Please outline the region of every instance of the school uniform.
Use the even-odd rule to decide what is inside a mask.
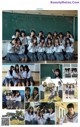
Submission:
[[[39,86],[40,94],[40,99],[44,99],[44,95],[45,89],[42,84]]]
[[[49,97],[49,99],[50,99],[54,98],[55,94],[55,90],[53,90],[52,89],[51,94]]]
[[[6,59],[7,62],[19,62],[19,59],[16,53],[15,52],[15,46],[9,43],[8,46],[7,54]]]
[[[25,125],[30,124],[30,116],[28,112],[29,111],[25,111]]]
[[[23,37],[25,38],[21,37],[21,41],[25,48],[25,53],[26,55],[28,51],[27,47],[28,49],[28,41],[27,37]]]
[[[50,121],[50,123],[54,125],[55,123],[55,111],[54,113],[50,113],[49,115]]]
[[[37,49],[36,51],[36,46],[33,46],[33,44],[31,42],[28,47],[28,51],[27,56],[28,58],[31,62],[36,61],[37,61],[37,57],[36,53]]]
[[[34,112],[33,114],[29,114],[30,116],[30,124],[32,124],[34,117]]]
[[[30,69],[28,73],[26,71],[27,75],[26,79],[27,77],[26,81],[30,82],[28,83],[33,82],[33,78],[31,74],[31,73]]]
[[[68,90],[70,89],[67,87],[66,86],[65,93],[65,94],[69,94]]]
[[[68,91],[69,91],[69,95],[71,95],[72,91],[71,93],[71,88],[69,88]]]
[[[39,117],[38,120],[38,124],[40,125],[44,125],[46,123],[46,119],[45,121],[44,117]]]
[[[63,52],[65,49],[63,45],[57,45],[59,46],[55,46],[54,49],[54,55],[56,60],[64,60],[64,57]]]
[[[37,47],[37,57],[39,61],[44,60],[46,60],[46,55],[45,53],[46,49],[45,51],[46,48],[42,46],[40,46],[40,43]]]
[[[38,125],[38,118],[39,118],[37,114],[34,113],[33,115],[34,115],[32,122],[33,125]]]
[[[59,97],[62,98],[62,85],[59,85],[58,89]]]
[[[19,96],[16,96],[16,108],[17,106],[19,110],[21,107],[21,96],[17,97]]]
[[[55,60],[54,53],[53,55],[54,51],[54,47],[52,46],[50,47],[46,47],[46,52],[47,60]]]
[[[12,97],[11,100],[11,106],[14,110],[15,108],[16,98],[14,97]]]
[[[46,121],[49,117],[49,113],[44,113],[43,116]]]
[[[14,87],[20,80],[19,81],[20,78],[19,73],[16,73],[14,69],[13,72],[13,79]]]
[[[6,100],[7,108],[11,107],[10,106],[10,101],[11,103],[10,98],[10,96],[6,96]]]
[[[75,88],[71,88],[71,94],[74,95],[75,93]]]
[[[60,119],[60,123],[58,124],[68,123],[66,122],[74,123],[78,123],[78,113],[74,113],[74,114],[72,118],[68,115],[70,114],[68,112],[64,117]]]
[[[74,56],[73,57],[74,47],[73,46],[67,45],[66,50],[65,48],[66,52],[66,55],[65,56],[67,60],[73,60]]]
[[[20,62],[22,59],[28,58],[26,57],[28,56],[24,54],[25,50],[25,47],[21,45],[20,46],[19,48],[16,52],[18,56]]]
[[[5,86],[7,84],[12,83],[13,85],[13,75],[11,75],[9,71],[8,71],[6,75],[4,80],[3,81],[3,85]]]

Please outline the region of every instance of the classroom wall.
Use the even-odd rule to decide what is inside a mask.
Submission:
[[[66,33],[66,31],[70,30],[69,31],[73,34],[73,16],[57,16],[49,15],[29,14],[12,13],[8,12],[4,12],[2,13],[3,23],[3,27],[2,25],[3,30],[3,34],[2,36],[3,40],[10,40],[15,31],[15,29],[25,30],[28,35],[29,35],[30,32],[33,28],[37,33],[41,30],[43,30],[46,35],[48,31],[53,32],[54,32],[54,31]]]

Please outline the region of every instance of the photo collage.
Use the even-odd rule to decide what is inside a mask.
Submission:
[[[37,12],[37,11],[11,11],[2,11],[3,23],[3,32],[2,55],[2,113],[1,124],[2,126],[19,125],[65,125],[69,124],[78,123],[78,54],[77,47],[78,43],[77,38],[77,20],[78,16],[77,14],[77,10],[70,11],[70,16],[67,10],[60,11],[56,11],[52,10],[48,11],[47,10]],[[64,14],[64,17],[61,15]],[[63,23],[63,28],[62,26]]]

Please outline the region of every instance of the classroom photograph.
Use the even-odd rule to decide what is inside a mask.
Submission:
[[[45,103],[36,102],[38,103],[33,102],[35,103],[32,102],[30,103],[26,103],[25,106],[25,125],[54,125],[55,123],[55,104],[53,103],[47,103],[49,102]]]
[[[48,79],[48,80],[51,79],[62,79],[63,74],[62,76],[62,74],[63,70],[61,69],[63,69],[62,64],[40,64],[40,79],[41,81],[40,82],[44,81]]]
[[[23,90],[10,90],[7,88],[3,88],[2,95],[2,109],[10,109],[8,110],[13,109],[24,109],[24,99],[25,91]]]
[[[78,59],[78,11],[76,10],[7,10],[3,10],[2,15],[2,62],[5,63],[77,63]]]
[[[2,86],[15,87],[15,86],[17,87],[32,86],[39,86],[40,71],[40,69],[39,64],[3,64],[2,67]]]
[[[76,63],[72,64],[74,63],[70,64],[63,64],[63,78],[77,78],[78,76],[78,64],[74,64]]]
[[[40,94],[41,92],[40,102],[59,102],[63,100],[63,84],[61,80],[59,79],[52,79],[48,78],[47,80],[41,82],[43,83],[40,85]]]
[[[73,101],[77,101],[78,97],[78,80],[76,78],[72,79],[74,78],[69,78],[67,79],[62,79],[63,85],[63,101],[71,101],[69,102]]]
[[[8,126],[13,125],[24,125],[24,112],[25,114],[24,110],[6,110],[2,112],[2,119],[3,121],[2,121],[3,126],[6,126],[6,123],[7,121]],[[5,123],[3,123],[4,120],[5,122]],[[9,123],[8,124],[8,122],[9,122]]]
[[[55,105],[56,118],[55,121],[57,125],[62,125],[66,126],[67,125],[68,126],[69,125],[73,126],[73,124],[78,123],[78,104],[79,103],[75,102],[70,103],[72,102],[57,102]]]

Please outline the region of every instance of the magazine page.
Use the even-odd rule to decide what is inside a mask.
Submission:
[[[65,127],[79,127],[80,123],[80,108],[79,110],[80,104],[80,97],[79,99],[80,87],[79,83],[80,81],[79,77],[80,75],[79,68],[80,64],[79,55],[79,35],[80,29],[79,25],[80,17],[80,0],[45,0],[47,1],[34,0],[34,2],[31,0],[17,1],[3,0],[0,5],[0,29],[1,27],[0,36],[1,45],[0,56],[1,56],[0,67],[1,72],[0,73],[1,80],[0,81],[1,86],[0,91],[0,101],[1,99],[0,107],[1,111],[0,116],[0,120],[1,126],[11,127],[12,126],[16,127],[23,126],[32,126],[30,125],[37,126],[41,126],[48,125],[46,126]]]

